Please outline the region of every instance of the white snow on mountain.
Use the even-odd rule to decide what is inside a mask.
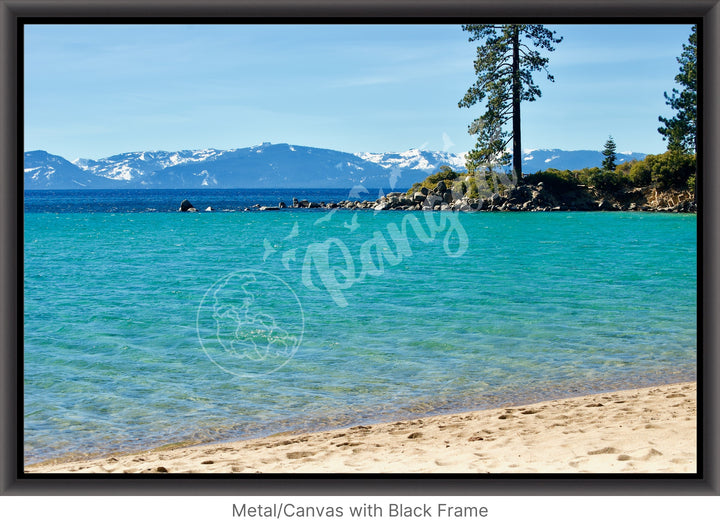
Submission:
[[[263,143],[252,147],[226,150],[210,149],[197,150],[128,152],[97,160],[79,159],[72,162],[43,151],[25,152],[25,184],[31,188],[65,188],[77,186],[96,188],[135,187],[175,188],[182,187],[219,187],[231,188],[256,187],[261,184],[269,186],[305,186],[310,183],[319,188],[327,186],[350,186],[361,183],[369,187],[375,187],[379,184],[406,187],[446,165],[459,172],[465,170],[466,153],[435,152],[416,148],[400,152],[375,153],[363,152],[353,154],[339,151],[284,144]],[[576,169],[599,166],[602,161],[602,152],[590,150],[526,149],[523,153],[523,173],[531,173],[552,167],[559,169]],[[617,156],[617,162],[645,157],[640,153],[622,154]]]
[[[72,162],[81,169],[90,171],[96,175],[119,181],[128,181],[149,176],[160,170],[173,166],[188,163],[195,163],[212,160],[224,154],[235,150],[202,149],[204,150],[184,150],[177,152],[154,151],[125,153],[97,160],[83,159],[78,159]]]
[[[441,165],[447,165],[455,169],[462,169],[465,165],[465,154],[458,154],[443,152],[434,152],[426,151],[415,148],[399,153],[378,153],[362,152],[354,153],[354,155],[360,158],[379,165],[385,168],[399,168],[413,170],[421,170],[430,173],[435,172]]]

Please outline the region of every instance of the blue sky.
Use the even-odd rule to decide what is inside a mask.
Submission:
[[[474,147],[474,139],[466,132],[469,123],[483,112],[482,103],[468,110],[456,105],[474,79],[475,46],[458,25],[286,25],[29,25],[25,27],[25,150],[42,149],[68,159],[99,158],[130,151],[244,147],[266,142],[296,144],[348,151],[392,152],[416,148],[462,152]],[[671,114],[662,93],[672,89],[682,48],[690,33],[690,25],[552,25],[564,39],[549,56],[555,83],[547,82],[542,74],[535,74],[544,94],[538,101],[523,103],[523,148],[600,149],[610,134],[615,138],[619,151],[664,152],[665,144],[657,132],[658,116]]]

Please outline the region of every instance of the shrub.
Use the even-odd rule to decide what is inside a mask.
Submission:
[[[408,191],[409,194],[419,191],[423,187],[430,189],[434,189],[440,181],[444,181],[448,189],[454,189],[456,182],[460,181],[463,174],[459,174],[450,167],[445,165],[441,166],[439,171],[434,174],[429,175],[424,181],[414,184]]]
[[[580,181],[588,186],[593,187],[602,192],[613,192],[619,189],[622,184],[621,177],[616,172],[598,168],[589,168],[580,171]]]
[[[696,159],[694,155],[673,151],[669,151],[658,155],[649,155],[642,161],[638,161],[633,164],[629,172],[631,182],[638,186],[644,186],[653,185],[662,190],[694,188],[696,165]]]
[[[530,185],[536,185],[542,182],[545,187],[552,192],[561,193],[567,192],[577,187],[579,183],[577,173],[567,170],[558,170],[553,168],[549,169],[524,176],[523,183]]]

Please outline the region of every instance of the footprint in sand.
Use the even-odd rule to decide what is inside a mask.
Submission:
[[[682,465],[690,464],[694,462],[694,460],[689,458],[675,458],[669,461],[673,462],[671,463]]]
[[[611,454],[616,454],[620,452],[619,450],[613,447],[607,447],[589,452],[586,454],[590,455]]]
[[[290,452],[286,454],[287,458],[290,459],[297,459],[304,458],[312,456],[316,454],[316,452],[306,451],[298,451],[296,452]]]
[[[655,457],[661,456],[664,454],[663,453],[653,448],[651,448],[648,452],[641,460],[646,461],[650,460]]]

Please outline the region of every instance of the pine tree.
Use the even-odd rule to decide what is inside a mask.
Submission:
[[[674,87],[670,96],[666,91],[664,94],[667,104],[676,112],[675,116],[670,118],[658,117],[663,126],[659,127],[658,131],[668,143],[668,150],[685,153],[695,153],[697,149],[696,142],[697,120],[697,26],[693,25],[688,44],[684,44],[682,55],[676,59],[680,65],[680,71],[673,79],[684,88],[680,91]]]
[[[604,145],[604,149],[602,153],[605,157],[602,163],[602,169],[610,171],[614,171],[616,167],[616,145],[612,136],[610,136]]]
[[[555,51],[554,44],[562,42],[562,37],[556,37],[555,33],[541,25],[496,24],[462,25],[464,31],[470,32],[469,42],[481,41],[474,64],[477,80],[459,103],[459,107],[469,107],[486,99],[486,112],[471,124],[468,130],[471,135],[477,135],[477,144],[467,155],[468,170],[474,173],[475,169],[506,165],[511,161],[506,148],[512,139],[512,166],[514,175],[518,180],[522,175],[522,160],[520,106],[521,101],[534,101],[543,94],[533,80],[533,72],[544,70],[548,80],[555,81],[547,70],[548,58],[541,56],[539,50]],[[511,133],[505,129],[511,120]]]

